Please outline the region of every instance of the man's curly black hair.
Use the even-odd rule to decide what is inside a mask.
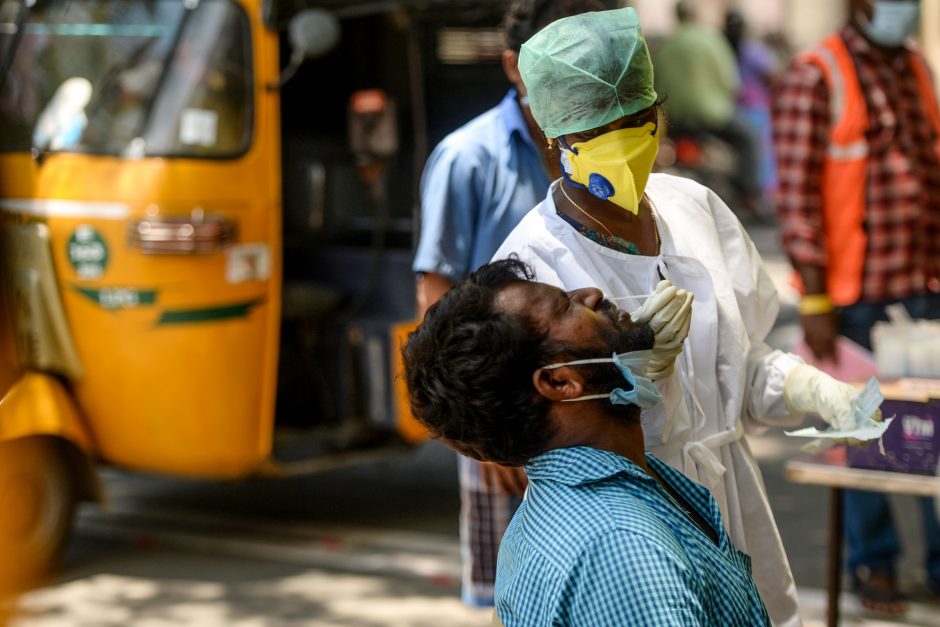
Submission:
[[[505,259],[488,264],[461,281],[428,310],[422,324],[412,333],[403,349],[406,381],[414,414],[435,435],[467,456],[508,465],[520,465],[545,450],[554,432],[547,419],[548,401],[536,392],[531,382],[532,373],[546,363],[545,334],[527,317],[498,311],[494,304],[498,291],[512,283],[534,279],[532,271],[518,259]]]
[[[422,324],[412,333],[403,349],[406,382],[413,412],[432,434],[467,456],[506,465],[521,465],[547,449],[557,430],[547,416],[552,403],[534,389],[532,373],[549,363],[598,357],[598,351],[615,350],[620,352],[653,348],[654,335],[648,324],[623,333],[598,330],[597,343],[578,344],[552,339],[536,320],[526,315],[498,310],[495,303],[499,291],[513,283],[534,280],[534,272],[517,258],[488,263],[453,287],[428,311]],[[622,374],[611,363],[580,367],[585,381],[585,394],[605,393],[623,384]],[[641,409],[635,405],[613,405],[605,401],[598,401],[614,420],[638,422]]]
[[[529,39],[537,32],[549,24],[561,18],[592,11],[602,11],[606,9],[605,3],[600,0],[517,0],[510,5],[505,15],[503,25],[507,48],[519,53],[521,45]]]

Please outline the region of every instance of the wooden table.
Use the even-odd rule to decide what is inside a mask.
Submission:
[[[930,476],[851,468],[846,465],[845,447],[836,446],[818,455],[796,458],[785,464],[786,477],[790,482],[830,487],[827,565],[827,626],[837,627],[839,618],[839,597],[842,573],[843,506],[843,488],[934,497],[940,495],[940,478]]]

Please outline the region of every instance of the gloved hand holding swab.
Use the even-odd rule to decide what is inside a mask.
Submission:
[[[662,280],[657,285],[653,293],[648,295],[628,296],[609,298],[613,301],[647,297],[646,301],[636,310],[630,314],[633,323],[648,323],[654,332],[655,340],[650,359],[647,375],[654,380],[669,376],[674,370],[676,357],[681,353],[684,342],[690,331],[693,295],[689,292],[676,288],[669,280]]]

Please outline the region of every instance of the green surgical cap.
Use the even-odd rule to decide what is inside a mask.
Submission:
[[[551,138],[601,127],[619,118],[639,112],[654,104],[657,97],[653,87],[653,69],[647,46],[640,30],[636,12],[632,7],[606,11],[585,13],[554,21],[521,45],[518,67],[527,90],[530,109],[535,119],[547,137]]]

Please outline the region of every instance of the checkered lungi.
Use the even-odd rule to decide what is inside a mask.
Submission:
[[[493,606],[497,556],[500,541],[509,522],[521,502],[521,498],[491,491],[483,485],[479,461],[458,455],[458,462],[461,496],[460,536],[463,567],[462,574],[462,597],[464,602],[473,606]]]

